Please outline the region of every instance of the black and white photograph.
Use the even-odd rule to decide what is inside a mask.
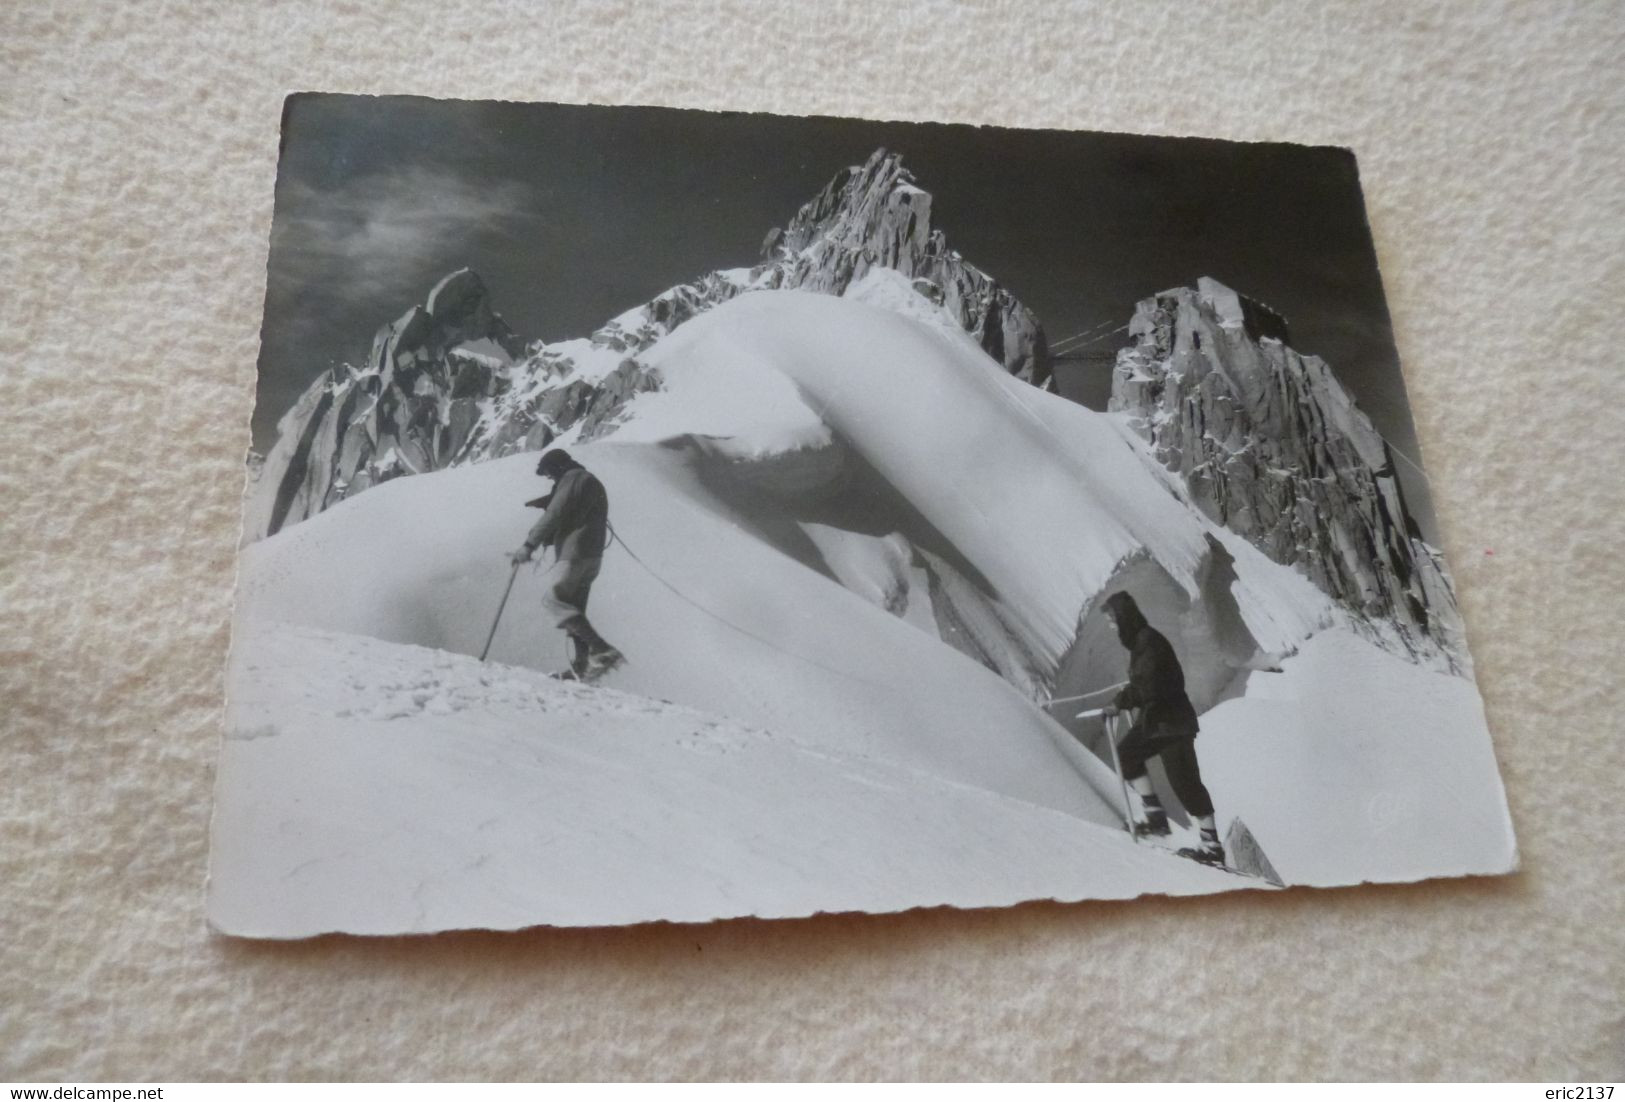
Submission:
[[[222,933],[263,938],[681,922],[1405,882],[1513,871],[1517,849],[1407,400],[1353,152],[1324,146],[667,109],[298,94],[284,108],[210,863],[207,916]]]

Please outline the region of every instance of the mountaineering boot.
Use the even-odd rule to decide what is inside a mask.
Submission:
[[[1187,847],[1179,850],[1179,855],[1207,865],[1218,866],[1225,866],[1225,854],[1222,846],[1216,839],[1210,844],[1204,839],[1202,845],[1195,847]]]
[[[1132,829],[1135,837],[1167,837],[1170,833],[1169,821],[1158,797],[1153,792],[1140,795],[1145,819],[1134,824]]]
[[[596,650],[589,656],[586,669],[582,676],[582,680],[590,682],[596,680],[624,663],[624,656],[616,649],[606,644],[603,648]]]
[[[1200,843],[1198,847],[1181,849],[1180,855],[1189,857],[1201,863],[1222,866],[1225,862],[1225,853],[1219,837],[1213,816],[1205,816],[1200,819]]]
[[[581,638],[572,626],[567,626],[567,643],[570,654],[569,668],[548,674],[553,679],[563,681],[586,681],[589,667],[590,650],[587,642]]]

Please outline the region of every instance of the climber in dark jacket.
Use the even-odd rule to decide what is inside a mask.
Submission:
[[[1136,834],[1166,836],[1170,831],[1167,816],[1146,772],[1151,757],[1160,757],[1172,788],[1188,814],[1197,819],[1201,830],[1201,847],[1191,855],[1217,864],[1225,858],[1217,833],[1212,800],[1201,779],[1194,744],[1199,729],[1196,713],[1185,691],[1183,670],[1169,641],[1149,624],[1129,593],[1117,591],[1106,600],[1105,610],[1115,626],[1120,642],[1130,651],[1128,683],[1106,710],[1109,715],[1137,708],[1138,716],[1117,748],[1124,776],[1141,798],[1146,820],[1134,827]]]
[[[512,560],[516,565],[528,561],[539,547],[553,546],[561,572],[542,601],[559,626],[572,640],[572,671],[577,678],[592,678],[619,663],[623,656],[596,631],[586,617],[586,606],[591,587],[599,573],[608,539],[608,495],[601,482],[561,448],[544,453],[537,467],[537,474],[554,480],[553,492],[532,503],[544,507],[544,513]]]

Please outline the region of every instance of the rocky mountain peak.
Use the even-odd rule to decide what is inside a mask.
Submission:
[[[1237,532],[1278,562],[1296,566],[1342,604],[1369,622],[1389,624],[1412,651],[1443,652],[1455,666],[1465,662],[1459,615],[1436,552],[1416,535],[1386,441],[1322,359],[1294,351],[1286,322],[1277,312],[1207,277],[1195,286],[1164,291],[1139,303],[1129,327],[1130,346],[1118,353],[1110,409],[1125,413],[1164,465],[1180,474],[1194,503],[1213,519]]]
[[[899,154],[877,148],[864,164],[843,169],[782,228],[770,231],[763,243],[763,265],[756,271],[773,273],[772,285],[839,294],[874,268],[890,268],[912,279],[918,292],[945,308],[1007,371],[1035,385],[1047,386],[1052,373],[1046,336],[1036,316],[1000,284],[949,247],[941,230],[932,227],[933,197],[917,186]]]
[[[391,478],[447,466],[464,453],[482,402],[506,388],[506,368],[524,351],[524,343],[493,309],[489,292],[477,273],[464,267],[439,279],[424,300],[377,330],[365,367],[345,365],[319,375],[279,424],[279,438],[265,457],[244,522],[252,539],[303,519],[352,494]]]
[[[422,304],[410,308],[393,323],[381,327],[374,339],[369,367],[378,371],[409,370],[419,363],[437,360],[457,346],[488,340],[512,359],[522,355],[524,343],[492,308],[488,289],[479,275],[466,267],[449,274],[436,283]]]
[[[644,350],[682,324],[737,295],[761,290],[794,289],[840,295],[877,267],[907,276],[914,291],[941,307],[1008,371],[1039,386],[1050,382],[1050,360],[1043,329],[1034,315],[1006,289],[947,246],[943,234],[932,226],[932,196],[916,186],[897,154],[879,148],[864,163],[839,172],[781,228],[770,232],[757,266],[713,271],[613,318],[587,338],[527,347],[495,311],[484,280],[466,267],[448,274],[416,305],[377,331],[366,366],[338,368],[318,376],[283,419],[248,504],[245,529],[249,540],[268,535],[386,479],[546,446],[567,430],[583,440],[613,432],[624,406],[639,393],[660,387],[659,376],[638,359]]]
[[[1291,344],[1290,331],[1286,319],[1269,307],[1256,300],[1242,294],[1207,276],[1197,279],[1196,296],[1199,302],[1213,313],[1223,327],[1229,330],[1240,330],[1255,342],[1269,339]]]
[[[930,227],[932,196],[915,185],[913,176],[903,165],[900,155],[878,148],[864,164],[851,166],[836,175],[814,198],[804,205],[783,229],[772,230],[764,244],[763,259],[772,263],[822,243],[865,252],[875,266],[889,267],[911,277],[918,262],[932,251],[946,252],[942,235]]]

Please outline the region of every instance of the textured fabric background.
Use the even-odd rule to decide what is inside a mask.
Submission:
[[[1625,1077],[1625,753],[1621,750],[1622,428],[1619,302],[1625,270],[1625,26],[1618,4],[1041,3],[512,3],[46,4],[0,3],[0,527],[0,928],[0,1078],[1101,1077]],[[1524,872],[1499,880],[1117,904],[586,931],[250,945],[209,934],[200,899],[282,94],[295,88],[734,108],[1337,143],[1357,150],[1407,377],[1524,856]]]

